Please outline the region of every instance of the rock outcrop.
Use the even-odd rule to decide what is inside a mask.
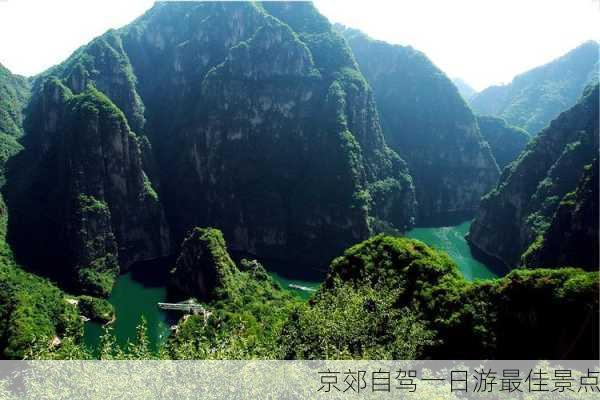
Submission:
[[[388,143],[407,163],[415,184],[420,222],[426,223],[444,216],[459,215],[473,215],[479,204],[481,196],[493,187],[499,176],[499,170],[485,140],[481,137],[476,119],[452,82],[424,54],[409,47],[396,46],[374,40],[356,30],[337,26],[350,45],[362,72],[373,89],[385,137]]]
[[[590,164],[598,155],[599,116],[598,111],[598,84],[587,88],[577,105],[563,113],[533,140],[515,162],[505,169],[497,187],[484,197],[476,218],[471,226],[468,238],[470,243],[483,252],[495,257],[511,268],[521,264],[521,257],[532,246],[531,252],[539,245],[565,195],[576,190],[577,185],[585,166]],[[597,245],[581,251],[590,253],[598,251]],[[594,221],[587,221],[590,226]]]
[[[121,267],[125,269],[135,262],[165,256],[169,251],[169,235],[161,204],[142,168],[142,160],[139,139],[131,130],[123,113],[105,96],[90,85],[79,94],[74,94],[58,79],[51,77],[43,82],[34,96],[27,122],[28,134],[24,137],[25,150],[12,160],[7,189],[7,199],[11,214],[10,233],[18,258],[25,264],[74,287],[76,291],[103,296],[108,294]]]
[[[578,266],[596,272],[600,264],[598,248],[600,242],[599,233],[599,206],[598,202],[599,196],[598,186],[600,177],[599,173],[598,158],[590,165],[586,166],[576,190],[565,195],[559,205],[548,228],[523,258],[524,264],[531,267],[550,267],[557,264]]]
[[[477,120],[481,134],[488,143],[491,149],[493,155],[500,169],[504,169],[508,164],[515,160],[525,148],[530,139],[530,134],[523,129],[508,125],[503,119],[489,116],[478,116]]]
[[[510,124],[524,129],[533,135],[537,134],[562,112],[575,105],[584,88],[593,81],[597,81],[599,64],[598,56],[600,49],[598,42],[590,41],[585,43],[561,57],[549,63],[518,75],[510,84],[502,86],[492,86],[480,92],[470,100],[471,107],[477,114],[497,116],[504,119]]]
[[[172,281],[175,287],[185,294],[206,302],[214,300],[220,297],[227,281],[237,269],[235,264],[229,255],[223,235],[219,230],[211,228],[194,228],[188,235],[182,245],[181,250],[172,273]]]

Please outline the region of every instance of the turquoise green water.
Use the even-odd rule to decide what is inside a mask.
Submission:
[[[312,294],[320,287],[320,282],[298,280],[294,280],[286,278],[275,273],[271,272],[270,274],[276,282],[278,282],[282,288],[289,290],[296,296],[301,299],[308,300]],[[290,285],[294,285],[302,287],[301,289],[290,287]]]
[[[464,275],[468,280],[487,279],[491,279],[498,276],[489,267],[478,261],[473,256],[471,250],[464,236],[468,233],[471,221],[467,221],[458,225],[445,227],[423,228],[417,228],[413,229],[407,233],[408,237],[420,240],[432,247],[446,252],[456,263]]]
[[[120,276],[108,300],[114,306],[117,318],[112,324],[113,331],[119,344],[124,347],[129,340],[134,341],[136,337],[136,328],[142,317],[146,318],[151,345],[155,348],[169,336],[169,326],[166,313],[158,308],[157,303],[166,301],[166,288],[145,285],[135,280],[130,272]],[[89,322],[85,324],[84,341],[89,347],[95,350],[98,346],[103,329],[99,323]]]
[[[160,285],[166,278],[155,279],[153,284],[143,283],[135,279],[131,272],[120,276],[111,295],[108,299],[115,308],[117,318],[112,327],[118,343],[123,346],[130,340],[135,340],[136,334],[136,328],[142,316],[147,320],[151,344],[155,348],[166,339],[169,333],[169,322],[166,313],[157,307],[157,303],[167,301],[167,292],[165,287]],[[470,280],[493,278],[497,276],[490,268],[473,258],[471,251],[463,236],[469,231],[470,220],[455,226],[428,228],[415,228],[407,233],[408,237],[420,240],[437,249],[447,252],[456,263],[466,278]],[[318,282],[289,279],[275,273],[270,273],[273,278],[285,289],[290,291],[299,298],[307,300],[321,284]],[[91,348],[97,348],[103,331],[102,325],[88,321],[85,325],[84,342]],[[296,285],[313,290],[294,289],[289,285]]]

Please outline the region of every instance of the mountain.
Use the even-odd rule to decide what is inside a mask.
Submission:
[[[30,94],[30,85],[29,81],[22,77],[13,74],[0,63],[0,184],[4,184],[5,166],[7,160],[23,148],[17,140],[23,133],[23,110],[26,104]]]
[[[479,131],[476,119],[452,82],[424,54],[409,47],[396,46],[373,40],[359,31],[337,26],[350,45],[362,72],[373,89],[385,137],[390,146],[406,161],[414,181],[419,209],[420,224],[449,215],[472,215],[478,207],[481,196],[491,189],[498,179],[499,171],[489,148]]]
[[[503,119],[489,116],[478,116],[477,120],[481,134],[488,143],[491,149],[493,155],[500,169],[504,169],[510,162],[514,161],[525,148],[530,139],[530,134],[523,129],[508,125]]]
[[[515,77],[510,84],[502,86],[492,86],[482,91],[470,100],[471,107],[477,114],[486,115],[491,115],[503,118],[510,124],[524,129],[532,134],[537,134],[562,112],[573,106],[577,101],[584,88],[593,80],[598,80],[599,57],[599,44],[593,40],[583,44],[561,57],[549,63],[531,70]]]
[[[598,159],[596,158],[593,163],[585,167],[583,174],[575,191],[566,194],[561,201],[547,230],[530,249],[523,258],[526,265],[533,267],[552,265],[558,263],[562,265],[578,265],[594,271],[600,263],[598,251],[599,235],[599,193],[598,189],[599,173]]]
[[[56,348],[63,337],[63,344],[81,336],[83,332],[83,323],[79,315],[75,301],[50,282],[26,271],[16,264],[11,250],[6,240],[8,214],[3,200],[0,195],[0,356],[5,359],[22,359],[27,356],[27,352],[35,348],[47,350]]]
[[[134,263],[171,254],[170,243],[179,243],[193,226],[212,226],[221,229],[229,239],[232,252],[250,255],[308,273],[323,266],[346,247],[368,237],[376,228],[387,227],[403,230],[413,225],[417,207],[412,179],[403,160],[386,145],[373,95],[345,42],[310,3],[248,3],[191,2],[185,3],[159,3],[137,20],[122,29],[110,31],[77,50],[69,59],[35,78],[29,110],[25,120],[24,150],[11,164],[6,198],[11,213],[10,238],[20,261],[55,278],[69,281],[74,290],[96,295],[107,295],[116,274]]]
[[[467,83],[467,82],[460,78],[453,78],[452,81],[465,101],[468,101],[474,97],[477,93],[477,91]]]
[[[125,270],[135,262],[166,256],[169,251],[169,235],[163,210],[157,195],[143,170],[141,139],[131,131],[124,115],[106,96],[90,85],[77,95],[54,76],[42,82],[33,97],[26,123],[27,134],[23,139],[25,150],[10,161],[6,192],[10,215],[9,232],[18,260],[23,264],[54,278],[78,291],[105,297],[110,291],[121,269]]]
[[[587,88],[578,103],[556,119],[531,142],[515,162],[505,169],[497,187],[484,197],[476,217],[471,226],[468,238],[471,244],[485,253],[498,259],[511,268],[522,263],[522,256],[532,252],[544,241],[544,236],[550,227],[550,235],[556,236],[555,228],[551,228],[553,219],[564,222],[565,213],[570,213],[562,209],[561,202],[570,202],[579,197],[569,194],[575,191],[583,173],[598,155],[599,116],[598,109],[598,83]],[[569,242],[577,248],[570,250],[582,253],[577,259],[583,263],[574,266],[596,269],[598,264],[587,264],[587,260],[593,260],[592,254],[597,253],[598,245],[587,247],[583,243]],[[597,221],[592,220],[581,221],[581,217],[572,216],[590,229]],[[546,261],[555,265],[561,258]],[[585,229],[574,225],[570,229]],[[589,189],[580,189],[587,194]],[[561,214],[554,217],[557,211]]]
[[[22,124],[23,118],[23,109],[29,97],[30,85],[27,79],[13,74],[0,63],[0,134],[10,135],[17,138],[23,134]]]

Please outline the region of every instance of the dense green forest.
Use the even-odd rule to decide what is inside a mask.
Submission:
[[[588,43],[559,60],[516,78],[511,86],[485,91],[471,99],[471,109],[453,82],[419,50],[377,41],[352,28],[334,26],[309,2],[159,2],[128,26],[108,32],[79,48],[65,61],[36,76],[23,79],[0,66],[0,352],[4,358],[63,359],[459,359],[514,358],[585,359],[598,354],[598,83],[589,85],[589,51],[596,43]],[[109,297],[123,273],[156,274],[152,261],[169,260],[161,285],[178,301],[190,298],[204,309],[178,317],[167,340],[151,346],[147,324],[142,319],[135,340],[120,346],[112,327],[119,316]],[[478,255],[502,263],[504,277],[471,282],[446,253],[404,236],[413,226],[476,216],[467,238]],[[273,270],[288,276],[323,282],[307,301],[275,281]],[[106,325],[97,349],[84,342],[84,320]],[[480,106],[491,92],[520,93],[518,100],[502,93],[502,99],[520,106]]]

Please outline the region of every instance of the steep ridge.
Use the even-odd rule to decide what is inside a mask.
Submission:
[[[488,143],[491,149],[493,155],[500,169],[504,169],[507,165],[516,159],[525,148],[530,139],[530,134],[523,129],[508,125],[503,119],[489,116],[478,116],[477,120],[481,134]]]
[[[232,251],[315,267],[325,263],[345,246],[365,238],[381,220],[401,230],[413,223],[415,205],[411,179],[401,159],[385,146],[371,93],[357,69],[348,48],[310,3],[227,4],[207,3],[201,4],[159,5],[123,32],[125,46],[136,71],[141,95],[147,108],[148,122],[146,130],[156,152],[162,175],[159,185],[176,241],[192,226],[216,226],[228,237]],[[165,101],[170,103],[165,115]]]
[[[497,116],[504,119],[510,124],[524,129],[533,135],[537,134],[562,112],[575,105],[584,88],[593,81],[598,81],[599,56],[600,48],[598,42],[590,41],[583,44],[559,58],[549,63],[518,75],[511,83],[503,86],[492,86],[482,91],[470,100],[471,107],[477,114]]]
[[[598,203],[599,193],[598,189],[599,177],[598,158],[593,163],[585,167],[583,174],[575,191],[566,194],[561,201],[546,232],[538,237],[537,241],[522,258],[525,264],[532,267],[548,267],[557,263],[564,265],[576,265],[595,272],[600,264],[598,251],[599,237],[599,207]]]
[[[136,261],[164,255],[169,248],[159,199],[164,206],[172,241],[178,243],[193,226],[216,226],[227,235],[233,252],[245,253],[308,270],[321,267],[344,248],[369,236],[374,230],[391,228],[403,230],[414,224],[416,204],[412,179],[403,160],[385,144],[372,92],[357,67],[347,45],[310,3],[202,3],[159,3],[133,23],[118,31],[112,30],[76,51],[68,60],[36,78],[23,156],[14,162],[9,206],[18,214],[11,235],[18,256],[32,254],[25,249],[50,241],[44,256],[75,269],[105,271],[86,280],[86,292],[106,293],[118,259],[123,269]],[[96,121],[88,123],[87,107],[76,107],[75,103],[90,103],[102,110]],[[120,165],[118,172],[109,171],[101,160],[111,160]],[[50,232],[59,232],[70,240],[52,240]],[[45,220],[32,239],[25,233]],[[95,140],[78,141],[84,131]],[[47,186],[58,182],[67,193]],[[68,251],[72,255],[68,262],[60,257]],[[113,140],[107,148],[101,146],[103,140]],[[74,170],[79,161],[84,171]],[[87,248],[83,257],[78,249]]]
[[[30,95],[30,84],[28,80],[22,77],[13,74],[0,63],[0,185],[4,185],[5,165],[7,160],[21,150],[22,146],[18,143],[17,139],[23,135],[23,111]]]
[[[465,101],[468,101],[474,97],[477,93],[477,91],[467,83],[467,82],[460,78],[453,78],[452,81]]]
[[[575,190],[584,168],[598,156],[598,83],[587,88],[576,106],[563,113],[533,140],[515,162],[509,168],[505,169],[497,187],[484,197],[479,211],[470,229],[469,238],[470,243],[487,254],[497,258],[511,268],[521,264],[521,256],[532,246],[531,252],[538,246],[550,224],[555,213],[565,195]],[[580,250],[584,252],[597,252],[597,242],[595,247]]]
[[[338,26],[350,45],[362,72],[373,89],[387,142],[405,160],[414,179],[421,222],[447,215],[472,215],[478,207],[481,196],[494,186],[499,176],[499,171],[487,144],[480,134],[476,119],[450,79],[427,59],[425,55],[409,47],[396,46],[372,39],[357,30]]]
[[[19,261],[79,291],[104,296],[108,294],[121,267],[125,269],[137,261],[165,256],[169,251],[169,235],[161,204],[142,168],[141,150],[138,137],[131,131],[124,115],[107,97],[90,85],[81,94],[74,94],[56,78],[52,77],[43,82],[34,96],[26,124],[28,134],[24,138],[25,150],[11,160],[9,178],[6,190],[11,217],[9,226],[11,238]]]

